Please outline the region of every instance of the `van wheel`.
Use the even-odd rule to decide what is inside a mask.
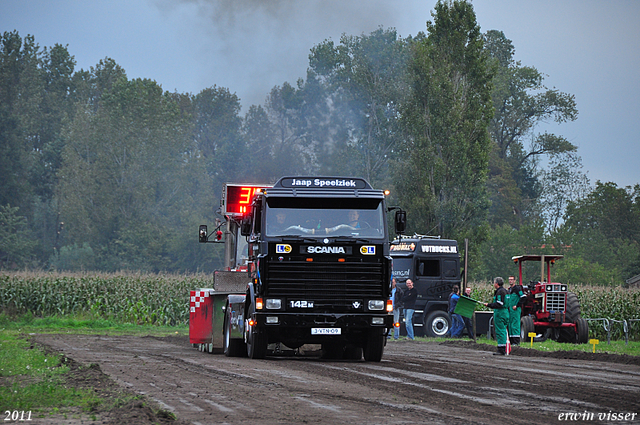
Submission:
[[[450,329],[450,322],[449,315],[445,312],[440,310],[436,310],[428,314],[424,322],[425,335],[429,337],[445,337]]]

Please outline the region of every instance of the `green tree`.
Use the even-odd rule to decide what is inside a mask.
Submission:
[[[23,39],[15,32],[4,32],[0,37],[0,175],[2,179],[0,186],[0,205],[11,204],[18,207],[29,216],[31,200],[34,193],[32,173],[35,165],[34,157],[34,141],[38,140],[39,117],[38,110],[41,103],[43,88],[41,68],[41,52],[33,37],[29,35]]]
[[[594,283],[609,284],[622,284],[624,280],[640,273],[640,210],[637,205],[640,200],[640,185],[620,189],[612,182],[602,183],[598,181],[595,188],[585,197],[571,202],[567,206],[563,224],[552,234],[557,246],[563,246],[570,264],[588,264],[593,273],[589,277]],[[567,277],[576,280],[575,276],[569,275]]]
[[[167,242],[180,228],[176,222],[176,211],[190,200],[184,197],[193,192],[184,188],[188,181],[187,176],[194,177],[189,168],[188,125],[176,102],[153,81],[140,79],[129,81],[121,77],[113,81],[111,88],[101,91],[98,109],[87,103],[78,112],[66,135],[63,166],[60,172],[60,195],[63,217],[66,224],[66,245],[84,246],[88,243],[99,258],[98,264],[107,269],[125,268],[155,270],[169,269],[172,255],[167,248]],[[99,84],[104,75],[94,73],[94,81]]]
[[[60,166],[63,143],[60,130],[73,111],[73,100],[69,95],[74,91],[72,77],[75,61],[64,46],[59,45],[41,50],[32,35],[21,38],[16,31],[0,35],[0,143],[0,173],[2,180],[0,187],[0,204],[9,204],[18,206],[26,218],[38,241],[38,249],[33,252],[42,262],[48,258],[55,243],[57,232],[57,214],[54,193],[57,171]]]
[[[540,200],[540,204],[542,212],[546,225],[547,232],[551,234],[556,231],[559,226],[562,222],[565,211],[569,203],[577,201],[585,197],[590,190],[589,181],[586,175],[581,172],[582,166],[581,158],[573,152],[557,155],[551,155],[548,169],[541,172],[540,182],[542,187]]]
[[[329,39],[314,47],[310,55],[311,76],[318,79],[326,89],[331,111],[332,134],[330,139],[325,142],[326,153],[333,164],[339,157],[348,158],[347,164],[351,168],[347,173],[361,175],[378,187],[390,183],[388,167],[396,146],[402,140],[399,109],[408,94],[407,73],[407,60],[409,53],[406,42],[398,36],[395,30],[378,29],[369,35],[355,36],[342,35],[339,46]]]
[[[412,43],[412,58],[410,63],[411,87],[411,98],[402,112],[407,135],[400,157],[404,162],[398,162],[395,184],[400,202],[408,210],[409,228],[421,232],[436,232],[445,237],[461,239],[465,237],[480,241],[486,228],[487,195],[486,188],[488,157],[491,145],[487,129],[492,116],[491,89],[492,74],[472,5],[465,1],[438,1],[433,14],[434,22],[427,22],[428,37],[419,36]]]
[[[9,268],[23,267],[32,263],[33,253],[36,243],[33,239],[33,235],[28,229],[26,217],[19,215],[19,207],[4,206],[0,204],[0,269]]]
[[[491,156],[489,183],[491,201],[490,218],[492,223],[508,223],[513,226],[518,226],[524,221],[537,219],[540,213],[538,201],[542,188],[539,182],[537,172],[539,158],[544,155],[557,155],[575,152],[576,147],[561,136],[548,133],[537,134],[535,130],[538,124],[552,120],[558,123],[575,120],[578,114],[574,96],[544,86],[544,77],[536,68],[522,65],[513,58],[515,51],[511,41],[501,31],[491,30],[484,35],[485,49],[492,59],[492,64],[496,70],[493,82],[492,100],[495,112],[489,128],[495,154]]]

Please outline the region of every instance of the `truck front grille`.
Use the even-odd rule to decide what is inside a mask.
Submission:
[[[546,295],[547,311],[565,311],[565,303],[566,293],[547,293]]]
[[[324,262],[290,261],[286,262],[277,262],[269,264],[267,292],[269,297],[274,297],[314,301],[315,308],[346,308],[351,306],[354,300],[362,300],[366,298],[383,298],[383,269],[381,264],[372,262],[363,263],[345,262]]]

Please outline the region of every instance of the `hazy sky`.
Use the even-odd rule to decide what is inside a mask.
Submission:
[[[165,90],[196,93],[214,85],[226,87],[239,96],[244,109],[253,104],[262,104],[271,88],[305,77],[310,48],[328,38],[338,42],[341,34],[354,35],[368,34],[379,27],[395,27],[402,38],[425,31],[435,0],[109,0],[0,0],[0,32],[18,30],[22,37],[32,33],[40,46],[66,45],[77,62],[77,70],[94,66],[103,58],[110,57],[125,69],[129,78],[149,78],[158,82]],[[493,29],[502,30],[515,46],[517,60],[546,74],[545,85],[575,95],[579,112],[577,121],[560,125],[553,124],[540,128],[563,136],[578,146],[589,180],[613,181],[620,186],[640,184],[640,1],[541,0],[531,1],[499,0],[477,0],[473,3],[482,32]]]

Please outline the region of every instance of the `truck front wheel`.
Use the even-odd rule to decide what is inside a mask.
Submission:
[[[445,337],[449,331],[450,327],[449,316],[446,312],[439,310],[435,310],[428,314],[425,319],[424,324],[425,331],[425,335],[429,337]]]
[[[363,352],[365,361],[372,362],[380,362],[383,354],[385,342],[385,338],[384,333],[380,330],[370,330]]]
[[[250,319],[245,319],[245,329],[247,352],[249,358],[254,359],[264,359],[266,355],[268,343],[268,338],[266,333],[261,331],[257,328],[257,324],[249,325]],[[255,309],[253,303],[251,304],[249,317],[254,317]]]

